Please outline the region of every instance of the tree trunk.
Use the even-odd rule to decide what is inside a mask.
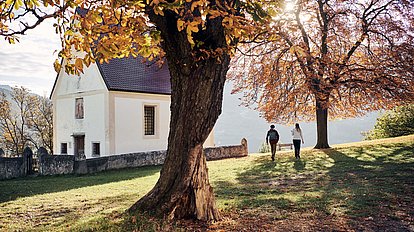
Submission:
[[[149,212],[162,217],[166,216],[170,219],[190,218],[205,221],[212,221],[219,220],[220,216],[216,208],[213,190],[209,183],[206,161],[202,146],[212,129],[221,112],[224,83],[230,60],[229,54],[220,55],[220,62],[217,58],[209,57],[195,61],[185,30],[181,32],[177,32],[176,17],[170,12],[164,12],[165,16],[150,14],[150,18],[157,26],[164,41],[163,46],[166,56],[170,72],[172,85],[170,130],[169,134],[167,156],[161,171],[159,180],[151,191],[131,207],[129,211],[139,210]],[[210,46],[220,47],[226,45],[223,29],[221,25],[221,20],[217,19],[209,22],[205,33],[208,33]]]
[[[317,143],[314,148],[319,149],[330,148],[329,144],[328,143],[328,110],[327,103],[318,99],[316,101],[316,108],[317,128]]]

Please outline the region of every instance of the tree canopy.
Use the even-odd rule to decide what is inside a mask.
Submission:
[[[269,40],[247,46],[240,50],[240,55],[234,62],[231,78],[237,81],[234,92],[245,92],[244,102],[247,106],[257,104],[257,110],[269,121],[279,123],[292,123],[296,121],[309,121],[317,119],[318,139],[316,147],[320,148],[329,147],[327,136],[328,108],[330,119],[360,116],[368,112],[381,109],[388,109],[402,103],[414,101],[414,27],[414,6],[412,1],[381,0],[345,1],[303,0],[305,1],[289,1],[283,13],[273,18],[272,30],[268,35]]]

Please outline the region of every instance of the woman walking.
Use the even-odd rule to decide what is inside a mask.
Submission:
[[[291,132],[292,132],[294,148],[295,150],[295,157],[296,159],[300,159],[300,150],[301,142],[304,143],[303,137],[302,135],[302,131],[299,125],[299,123],[297,123],[296,122],[295,127]]]

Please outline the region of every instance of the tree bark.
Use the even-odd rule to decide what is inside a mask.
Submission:
[[[317,149],[321,149],[330,148],[330,147],[328,143],[328,112],[327,103],[317,98],[316,103],[316,108],[317,128],[317,143],[314,148]]]
[[[171,116],[168,143],[167,156],[161,171],[159,180],[151,191],[132,206],[128,211],[132,212],[136,210],[145,211],[161,217],[166,216],[170,219],[190,218],[205,221],[213,221],[221,219],[216,207],[213,190],[209,183],[207,166],[202,146],[212,129],[221,112],[223,92],[226,74],[229,66],[230,58],[228,54],[224,54],[218,59],[214,57],[209,57],[196,61],[191,46],[188,42],[186,32],[177,32],[176,17],[170,12],[165,12],[165,16],[150,14],[150,18],[157,26],[164,41],[163,48],[166,53],[167,62],[170,70],[172,90],[171,99]],[[226,46],[224,31],[221,25],[221,20],[216,19],[207,24],[208,42],[213,47]]]

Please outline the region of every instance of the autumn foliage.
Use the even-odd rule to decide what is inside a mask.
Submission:
[[[273,18],[272,33],[268,34],[268,40],[253,43],[241,48],[238,58],[234,60],[230,77],[237,82],[234,92],[244,92],[244,104],[255,106],[268,121],[279,123],[292,123],[298,121],[311,121],[316,119],[318,124],[318,148],[328,147],[327,130],[328,110],[330,119],[361,116],[371,111],[390,108],[396,105],[414,101],[414,33],[414,6],[412,1],[381,0],[377,1],[366,0],[362,1],[305,1],[287,1],[283,13]]]

